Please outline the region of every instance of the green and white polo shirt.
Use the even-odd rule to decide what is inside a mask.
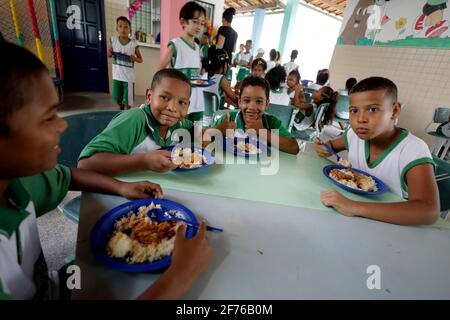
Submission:
[[[7,207],[0,206],[0,299],[21,299],[44,298],[48,297],[49,281],[48,273],[41,247],[37,226],[36,217],[56,208],[66,195],[71,181],[71,172],[69,168],[58,165],[52,170],[34,176],[15,179],[10,182],[6,192],[9,203]]]
[[[351,128],[346,130],[344,135],[345,147],[348,151],[348,160],[354,168],[359,169],[377,177],[383,181],[390,189],[390,190],[406,199],[408,198],[408,187],[405,180],[408,170],[420,164],[428,163],[434,166],[434,163],[428,147],[424,141],[413,135],[405,129],[401,129],[401,133],[397,140],[393,142],[391,146],[376,159],[369,163],[370,154],[369,141],[360,139]]]
[[[90,157],[96,153],[103,152],[118,154],[140,154],[160,149],[162,147],[170,146],[176,143],[174,134],[177,129],[183,129],[192,130],[193,124],[190,120],[184,119],[175,125],[170,127],[165,138],[161,137],[157,128],[158,124],[151,112],[149,105],[143,104],[139,108],[135,108],[122,112],[115,116],[105,129],[90,142],[81,152],[79,159]]]
[[[283,137],[293,138],[293,135],[284,127],[279,119],[272,115],[267,114],[263,114],[262,117],[263,127],[269,130],[272,129],[279,129],[279,136],[285,136]],[[245,122],[241,111],[236,112],[230,112],[229,115],[230,119],[228,120],[236,123],[236,129],[245,130]],[[225,120],[226,115],[223,115],[213,123],[210,127],[214,127],[221,123]]]

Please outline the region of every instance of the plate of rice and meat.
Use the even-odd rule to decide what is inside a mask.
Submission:
[[[166,150],[171,151],[171,161],[179,166],[173,171],[189,171],[206,168],[214,164],[214,158],[211,153],[204,149],[195,147],[170,146],[163,149]]]
[[[109,211],[102,216],[92,229],[90,241],[91,249],[97,260],[109,267],[125,272],[150,272],[164,269],[170,265],[176,232],[182,222],[173,220],[159,222],[161,215],[169,215],[183,219],[198,226],[199,221],[189,209],[174,201],[163,199],[142,199],[127,202]],[[188,239],[194,236],[198,230],[194,227],[187,226],[186,235]]]
[[[228,151],[236,156],[247,157],[256,157],[264,155],[267,155],[268,151],[268,147],[263,143],[259,140],[255,140],[248,137],[245,138],[235,137],[233,138],[226,138],[225,142],[225,146]]]
[[[341,166],[343,165],[329,165],[323,168],[323,174],[331,181],[338,186],[350,192],[365,195],[377,195],[385,193],[389,190],[387,186],[378,178],[363,171],[357,169]]]

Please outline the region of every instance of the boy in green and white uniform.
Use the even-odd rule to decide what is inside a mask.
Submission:
[[[135,76],[134,63],[136,62],[140,63],[143,62],[136,40],[128,38],[131,31],[131,25],[129,21],[126,17],[120,17],[116,19],[117,25],[116,29],[119,34],[118,36],[112,36],[108,51],[108,57],[112,57],[113,98],[119,106],[121,110],[125,109],[126,110],[133,106],[134,102],[134,88]]]
[[[171,152],[159,149],[176,144],[178,138],[173,140],[178,129],[184,129],[193,131],[193,123],[184,118],[188,109],[191,86],[190,82],[183,73],[175,69],[164,69],[157,72],[153,79],[151,87],[147,92],[147,103],[138,108],[123,112],[114,117],[110,124],[83,149],[80,155],[78,167],[88,169],[110,175],[127,172],[150,170],[161,172],[174,169],[178,167],[170,159]]]
[[[181,8],[179,16],[180,22],[184,32],[181,36],[170,41],[165,55],[160,62],[160,69],[165,68],[169,66],[183,72],[189,80],[200,78],[201,64],[200,51],[200,47],[195,43],[194,38],[200,34],[205,21],[206,12],[204,8],[195,2],[189,1]],[[188,113],[188,118],[192,121],[197,121],[203,118],[204,105],[203,100],[203,93],[202,88],[193,88],[191,94],[190,103]]]
[[[277,141],[275,147],[284,152],[295,154],[299,152],[298,144],[295,138],[282,125],[281,121],[275,117],[265,113],[269,104],[269,95],[270,87],[268,81],[262,78],[250,75],[243,80],[242,83],[239,98],[239,102],[240,110],[236,112],[230,112],[215,121],[211,127],[220,131],[224,137],[228,129],[244,131],[250,134],[257,134],[258,138],[263,140],[271,145],[273,141]],[[209,139],[208,135],[213,131],[205,130],[206,140]]]
[[[240,54],[239,61],[237,61],[237,65],[239,66],[239,69],[236,80],[239,81],[243,80],[250,72],[251,67],[253,60],[253,56],[251,52],[252,44],[252,40],[247,40],[245,46],[245,52],[244,52]]]
[[[59,117],[56,110],[59,101],[55,88],[46,68],[38,58],[25,49],[7,42],[0,42],[0,50],[8,63],[0,71],[0,80],[3,85],[0,89],[0,156],[2,160],[0,164],[0,299],[47,299],[55,297],[49,288],[54,288],[59,291],[64,289],[65,283],[58,289],[51,280],[58,279],[57,272],[52,272],[55,277],[50,278],[42,251],[36,221],[36,217],[56,208],[69,190],[86,190],[98,192],[119,194],[130,199],[137,199],[152,196],[162,197],[162,191],[160,186],[147,181],[141,182],[127,183],[90,171],[56,165],[57,157],[60,151],[59,142],[60,136],[67,126],[66,121]],[[27,98],[22,100],[23,92],[27,92]]]
[[[439,218],[439,195],[434,175],[434,164],[428,146],[422,140],[405,130],[396,126],[397,121],[401,111],[401,105],[397,99],[397,86],[389,79],[378,77],[371,77],[358,82],[352,89],[350,93],[350,123],[351,129],[346,130],[345,135],[328,142],[316,141],[316,152],[323,157],[332,155],[321,145],[325,143],[336,152],[348,150],[348,160],[353,168],[360,169],[378,178],[386,184],[392,192],[407,200],[403,202],[389,203],[352,201],[335,190],[322,191],[320,197],[323,204],[334,208],[346,216],[359,216],[395,224],[410,225],[432,224]]]

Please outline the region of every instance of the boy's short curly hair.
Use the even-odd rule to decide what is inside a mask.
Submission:
[[[349,94],[364,92],[369,91],[375,91],[382,90],[386,91],[387,95],[391,97],[393,101],[397,101],[398,97],[398,89],[394,82],[386,78],[382,77],[371,77],[364,79],[354,85]]]
[[[190,86],[191,88],[191,84],[189,79],[180,71],[176,69],[172,69],[166,68],[168,69],[163,69],[156,72],[153,78],[151,85],[151,90],[152,90],[160,83],[163,78],[171,78],[179,80],[184,82]]]
[[[26,49],[8,42],[0,41],[0,51],[5,62],[0,69],[0,135],[4,136],[9,134],[9,120],[13,114],[19,110],[32,100],[32,95],[31,90],[36,83],[39,77],[48,72],[46,66],[32,53]]]
[[[268,82],[263,78],[250,75],[245,78],[242,81],[239,94],[239,97],[241,97],[243,92],[246,87],[251,86],[258,86],[264,89],[265,90],[266,98],[269,99],[270,91],[270,86]]]
[[[281,85],[282,83],[286,81],[287,75],[285,70],[283,66],[279,65],[277,65],[268,71],[265,77],[269,84],[271,89],[278,89]]]
[[[129,19],[127,17],[123,16],[119,16],[116,20],[116,24],[118,24],[119,21],[123,21],[127,23],[128,23],[128,24],[130,27],[131,29],[131,23]]]

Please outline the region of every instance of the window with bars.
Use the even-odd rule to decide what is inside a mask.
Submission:
[[[144,0],[139,8],[131,19],[131,26],[134,34],[137,41],[150,43],[154,43],[160,31],[161,7],[161,0]],[[131,5],[137,0],[129,0],[129,5]]]

